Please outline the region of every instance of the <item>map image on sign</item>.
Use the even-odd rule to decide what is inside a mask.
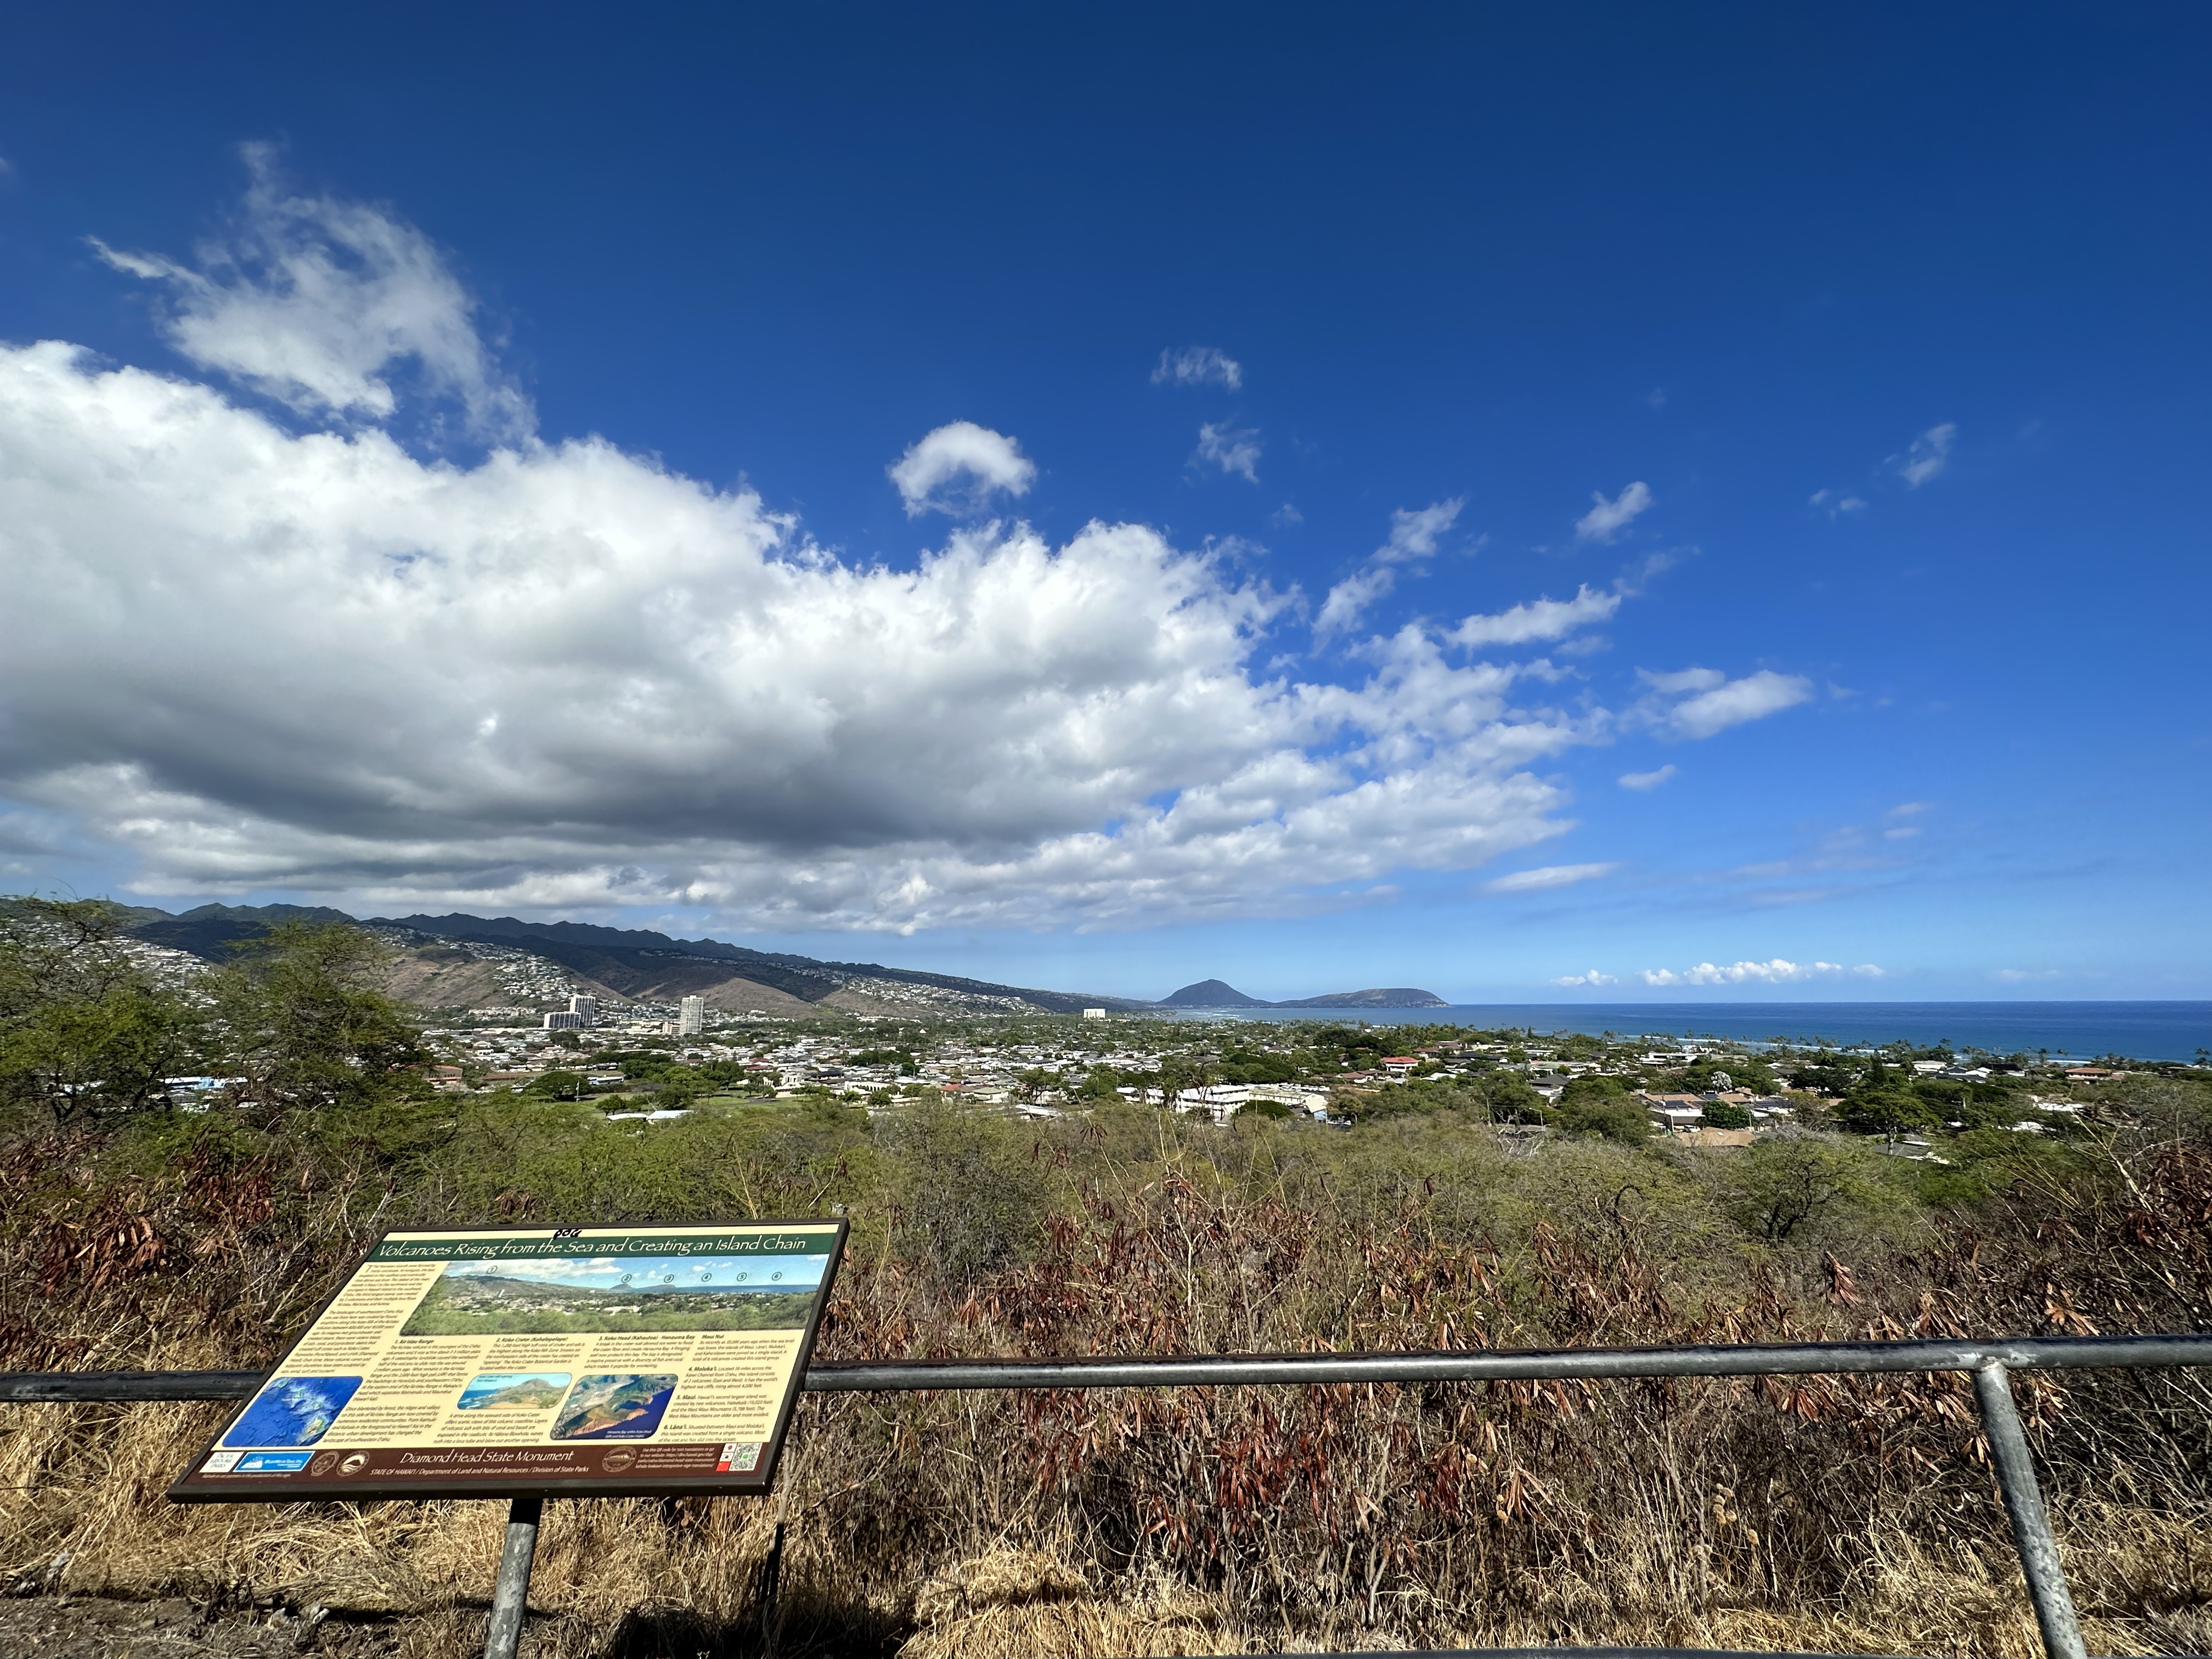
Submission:
[[[643,1259],[568,1258],[518,1263],[494,1261],[458,1261],[448,1264],[403,1329],[403,1336],[623,1331],[796,1329],[805,1326],[827,1258],[792,1256],[760,1259],[726,1257]]]
[[[176,1501],[366,1500],[455,1497],[671,1496],[759,1492],[769,1488],[848,1235],[844,1221],[829,1219],[408,1230],[384,1234],[198,1459],[168,1489]]]
[[[257,1395],[223,1440],[226,1446],[252,1447],[293,1447],[311,1445],[321,1439],[362,1384],[362,1377],[356,1376],[294,1376],[270,1383]]]

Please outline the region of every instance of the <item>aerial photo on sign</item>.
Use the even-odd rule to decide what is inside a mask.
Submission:
[[[822,1272],[820,1258],[791,1256],[767,1258],[558,1258],[534,1261],[457,1261],[447,1265],[400,1332],[406,1336],[636,1331],[798,1329],[805,1325]]]

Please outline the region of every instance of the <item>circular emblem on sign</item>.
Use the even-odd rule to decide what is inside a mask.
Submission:
[[[615,1449],[605,1453],[601,1460],[601,1469],[606,1473],[617,1473],[629,1468],[635,1462],[637,1455],[635,1450],[628,1449]]]
[[[316,1454],[308,1463],[306,1472],[312,1476],[324,1476],[329,1474],[338,1461],[335,1452],[325,1451]]]
[[[357,1452],[348,1455],[338,1465],[338,1473],[342,1477],[357,1474],[368,1467],[368,1458],[365,1453]]]

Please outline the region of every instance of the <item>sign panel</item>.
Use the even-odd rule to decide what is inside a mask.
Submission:
[[[178,1501],[288,1501],[301,1498],[712,1494],[763,1491],[769,1486],[845,1238],[842,1220],[569,1229],[445,1229],[386,1233],[168,1495]]]

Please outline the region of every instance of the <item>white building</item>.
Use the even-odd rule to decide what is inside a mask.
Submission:
[[[1105,1020],[1108,1017],[1108,1010],[1102,1008],[1085,1008],[1081,1011],[1081,1018],[1087,1020]]]
[[[587,1028],[596,1024],[598,1011],[596,999],[589,995],[578,994],[569,997],[569,1013],[579,1017],[578,1026]]]
[[[689,1036],[700,1035],[703,1032],[707,1004],[702,996],[687,995],[681,1000],[678,1035]]]
[[[549,1012],[543,1017],[543,1029],[548,1030],[581,1030],[589,1023],[581,1013],[574,1011]]]

